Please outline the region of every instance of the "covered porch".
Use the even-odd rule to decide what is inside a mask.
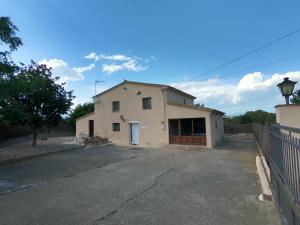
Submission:
[[[169,140],[170,144],[196,145],[207,146],[206,133],[206,123],[205,118],[180,118],[178,119],[169,119]]]

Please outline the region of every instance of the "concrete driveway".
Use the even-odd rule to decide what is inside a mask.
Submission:
[[[80,149],[67,152],[62,152],[18,163],[0,167],[0,225],[6,225],[73,225],[104,224],[119,225],[123,224],[132,225],[159,225],[192,225],[196,224],[211,225],[221,224],[226,225],[274,225],[281,224],[274,204],[259,201],[260,186],[255,166],[256,149],[251,136],[239,136],[237,137],[228,137],[226,143],[216,150],[202,152],[197,150],[189,151],[178,150],[173,147],[158,149],[129,148],[114,146],[99,147],[94,149]]]

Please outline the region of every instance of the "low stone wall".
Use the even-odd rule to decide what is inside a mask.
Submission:
[[[4,142],[9,139],[13,139],[15,138],[29,136],[32,134],[32,130],[29,126],[25,125],[14,125],[6,126],[2,125],[1,127],[0,125],[0,142]],[[50,129],[45,127],[41,128],[38,132],[38,136],[54,137],[57,136],[74,136],[75,134],[73,127],[65,122],[60,122],[57,127],[51,128]]]
[[[24,159],[38,156],[52,153],[60,151],[82,148],[83,144],[78,143],[76,138],[73,136],[69,137],[51,137],[46,140],[41,140],[39,137],[37,141],[37,146],[33,147],[31,144],[32,140],[31,138],[23,137],[18,138],[9,140],[4,143],[0,144],[0,165],[3,164],[19,161]]]

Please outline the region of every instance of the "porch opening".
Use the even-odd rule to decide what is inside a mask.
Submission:
[[[169,139],[170,144],[176,144],[193,145],[197,145],[206,146],[207,144],[206,137],[206,133],[205,118],[182,118],[178,119],[169,119]]]

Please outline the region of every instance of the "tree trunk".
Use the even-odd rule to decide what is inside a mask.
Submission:
[[[37,129],[35,128],[33,128],[33,135],[32,146],[36,146],[37,134]]]

